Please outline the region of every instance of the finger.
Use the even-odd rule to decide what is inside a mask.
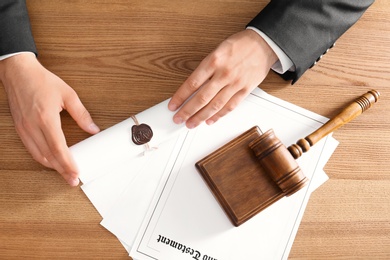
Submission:
[[[53,167],[63,178],[69,185],[73,186],[77,186],[79,183],[78,175],[78,171],[76,166],[72,158],[67,146],[60,148],[60,145],[56,144],[54,147],[51,143],[46,145],[41,144],[42,149],[47,159],[55,167]]]
[[[46,167],[50,168],[54,168],[42,154],[34,140],[31,137],[31,135],[27,134],[25,130],[24,129],[20,127],[16,127],[16,130],[19,135],[22,142],[30,154],[32,155],[33,159],[40,163]]]
[[[202,123],[204,121],[210,118],[219,112],[223,109],[227,109],[226,105],[228,102],[237,91],[231,86],[226,86],[221,90],[210,100],[208,104],[195,113],[192,117],[187,120],[186,125],[187,127],[191,129],[196,127]]]
[[[214,72],[214,67],[211,66],[210,61],[210,55],[203,60],[193,72],[179,88],[172,97],[168,104],[168,108],[172,111],[176,111],[179,107],[183,105],[186,100],[197,91],[207,82],[209,78],[211,78]]]
[[[53,152],[49,146],[45,137],[44,134],[40,128],[34,129],[33,129],[29,127],[28,126],[27,131],[30,135],[32,140],[35,144],[40,154],[41,158],[37,158],[41,161],[42,160],[46,160],[51,166],[51,167],[61,174],[64,173],[64,170],[55,157]]]
[[[45,123],[41,123],[41,134],[36,134],[34,139],[37,144],[39,144],[38,147],[43,155],[53,166],[71,186],[77,186],[79,182],[78,179],[78,171],[66,143],[65,137],[63,133],[61,128],[61,124],[59,115],[56,115],[55,120],[52,116],[49,124]]]
[[[75,91],[69,91],[65,97],[64,100],[64,107],[80,127],[82,129],[87,132],[91,134],[95,134],[99,132],[100,130],[98,126],[94,123],[92,118],[87,110],[80,100],[77,95]]]
[[[32,135],[33,139],[37,146],[44,159],[45,159],[51,164],[53,169],[54,169],[63,176],[65,180],[69,179],[65,173],[64,169],[57,159],[56,154],[60,151],[56,151],[51,148],[47,142],[46,138],[43,132],[41,130],[40,133],[35,133]]]
[[[205,121],[209,125],[211,125],[218,121],[221,118],[225,116],[236,108],[245,98],[249,93],[251,91],[243,89],[242,89],[234,95],[231,98],[225,105],[224,107],[211,117]]]
[[[202,89],[197,92],[188,102],[181,107],[179,111],[175,114],[173,119],[175,123],[179,123],[187,121],[188,119],[192,117],[202,109],[208,106],[212,99],[219,93],[221,89],[225,86],[223,81],[218,80],[218,78],[214,77],[206,83]],[[195,122],[187,122],[187,127],[191,129],[195,127],[198,124],[191,124]],[[224,104],[216,103],[215,104],[216,108],[217,107]],[[218,98],[217,101],[221,101]]]

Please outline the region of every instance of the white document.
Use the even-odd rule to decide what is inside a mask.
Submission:
[[[287,146],[306,136],[326,122],[325,118],[270,96],[259,90],[255,90],[237,109],[213,126],[202,125],[188,135],[180,153],[172,166],[165,169],[163,180],[139,232],[130,254],[135,259],[286,259],[289,252],[312,188],[310,184],[292,196],[283,198],[240,226],[234,227],[194,166],[196,162],[253,126],[258,125],[263,132],[272,128],[280,140]],[[320,141],[298,160],[299,165],[308,178],[313,179],[315,173],[320,175],[320,182],[326,180],[322,168],[337,144],[337,142],[327,145],[327,141],[333,138],[327,137]],[[318,187],[318,183],[313,183],[314,187]]]
[[[122,164],[128,162],[141,156],[145,151],[145,146],[134,144],[132,140],[131,127],[136,124],[132,118],[129,118],[81,142],[70,147],[71,152],[80,171],[80,180],[85,184],[103,175],[110,173],[113,168],[120,168]],[[175,124],[172,120],[174,113],[168,110],[168,100],[167,100],[136,115],[139,124],[146,123],[153,129],[153,137],[149,144],[149,148],[158,147],[160,144],[186,130],[185,126]]]
[[[144,218],[163,175],[165,169],[173,164],[179,153],[185,137],[187,133],[183,133],[160,146],[159,149],[151,153],[147,161],[142,170],[127,187],[125,191],[114,201],[112,201],[110,209],[103,217],[104,217],[101,223],[104,227],[114,234],[124,243],[130,248],[133,244],[139,228]]]

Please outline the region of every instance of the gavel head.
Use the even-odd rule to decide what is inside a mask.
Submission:
[[[288,150],[276,136],[271,128],[266,132],[251,142],[249,146],[255,154],[264,170],[273,180],[287,196],[289,196],[298,191],[308,183],[308,178],[303,173],[297,163]]]

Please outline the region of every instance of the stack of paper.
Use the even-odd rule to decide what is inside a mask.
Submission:
[[[306,136],[325,123],[328,119],[271,96],[257,88],[231,113],[212,126],[202,125],[193,130],[188,130],[182,125],[175,125],[172,121],[173,113],[167,109],[167,100],[137,115],[138,122],[148,124],[153,130],[154,136],[149,145],[152,149],[146,152],[144,146],[135,146],[131,139],[131,127],[136,123],[130,118],[106,130],[71,147],[72,153],[79,167],[83,190],[103,218],[101,224],[116,236],[134,259],[287,259],[300,222],[311,192],[328,180],[322,169],[337,146],[337,141],[329,136],[320,141],[298,160],[298,164],[310,180],[310,184],[292,196],[283,198],[240,226],[235,228],[229,220],[195,167],[196,162],[253,126],[258,125],[263,132],[272,128],[280,140],[287,146]]]

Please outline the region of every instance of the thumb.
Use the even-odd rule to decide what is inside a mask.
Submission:
[[[72,91],[67,97],[64,101],[64,107],[79,126],[82,129],[87,132],[91,134],[95,134],[99,132],[100,130],[98,126],[94,123],[90,114],[84,106],[79,98],[76,93],[77,92]]]

